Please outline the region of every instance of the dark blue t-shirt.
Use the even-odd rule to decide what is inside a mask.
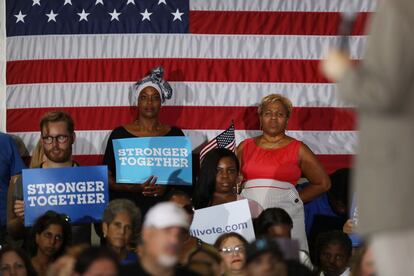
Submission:
[[[22,170],[25,166],[20,156],[16,145],[12,137],[4,133],[0,133],[0,225],[5,225],[6,223],[7,192],[9,184],[11,177],[15,175],[20,174]]]

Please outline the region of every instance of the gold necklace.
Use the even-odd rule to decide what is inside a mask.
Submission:
[[[266,140],[264,136],[262,135],[260,138],[261,141],[259,142],[263,142],[271,145],[271,149],[272,148],[278,145],[279,144],[281,144],[279,143],[287,137],[285,135],[281,138],[274,142]]]

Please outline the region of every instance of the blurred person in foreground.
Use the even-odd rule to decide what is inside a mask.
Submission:
[[[214,276],[223,275],[221,271],[221,265],[222,259],[218,251],[211,245],[204,243],[199,248],[194,248],[189,252],[188,259],[187,267],[192,271],[200,275],[205,276]]]
[[[188,194],[181,190],[171,189],[166,196],[167,201],[173,202],[182,208],[186,212],[189,222],[190,226],[192,222],[194,217],[194,209],[191,198]],[[182,265],[187,265],[189,256],[195,250],[202,247],[205,243],[200,239],[196,237],[190,235],[190,233],[188,232],[184,241],[183,246],[179,259],[179,263]]]
[[[247,275],[252,276],[256,275],[267,276],[287,276],[287,266],[283,259],[283,255],[276,241],[271,239],[259,239],[247,245],[246,250],[246,267]]]
[[[177,275],[197,275],[183,267],[177,266],[185,238],[187,237],[189,226],[189,219],[184,209],[171,202],[163,202],[155,205],[147,212],[143,225],[140,248],[136,251],[139,255],[139,262],[134,264],[127,265],[121,268],[121,275],[158,275],[162,276]]]
[[[347,53],[339,50],[333,50],[322,64],[322,70],[330,80],[339,82],[339,94],[344,100],[357,106],[359,115],[359,142],[354,181],[358,204],[359,216],[357,233],[372,235],[372,244],[379,275],[406,275],[414,272],[414,263],[412,257],[402,252],[414,252],[414,217],[412,213],[412,203],[414,171],[412,167],[414,163],[413,147],[414,143],[414,52],[414,37],[411,30],[414,25],[414,2],[410,0],[382,0],[379,9],[372,19],[369,41],[367,45],[365,57],[359,65],[353,66]]]
[[[107,248],[103,247],[90,247],[82,251],[78,256],[74,265],[74,274],[71,276],[115,276],[119,275],[119,267],[118,258],[116,254],[111,250]]]

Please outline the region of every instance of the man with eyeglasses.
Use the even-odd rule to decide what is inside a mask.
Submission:
[[[58,168],[78,166],[76,162],[72,160],[72,147],[75,141],[76,137],[74,130],[74,123],[70,115],[62,111],[52,111],[44,115],[40,121],[41,143],[45,157],[45,161],[40,164],[40,168]],[[8,207],[8,213],[7,224],[9,233],[16,239],[23,239],[25,234],[24,221],[24,213],[23,190],[22,179],[20,176],[12,188],[13,195],[9,196]],[[90,243],[90,225],[72,226],[72,232],[74,232],[74,243]],[[75,234],[79,232],[79,235]]]

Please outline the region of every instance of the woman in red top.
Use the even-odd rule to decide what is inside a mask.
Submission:
[[[312,151],[303,143],[285,134],[292,107],[290,100],[279,94],[272,94],[263,98],[258,108],[260,123],[263,133],[259,136],[244,140],[238,147],[237,151],[245,183],[242,195],[247,198],[257,201],[264,209],[275,207],[284,208],[293,219],[292,237],[299,240],[301,249],[308,250],[304,224],[304,215],[303,202],[308,202],[329,189],[331,184],[328,176]],[[302,174],[308,179],[310,185],[298,193],[295,186]]]

